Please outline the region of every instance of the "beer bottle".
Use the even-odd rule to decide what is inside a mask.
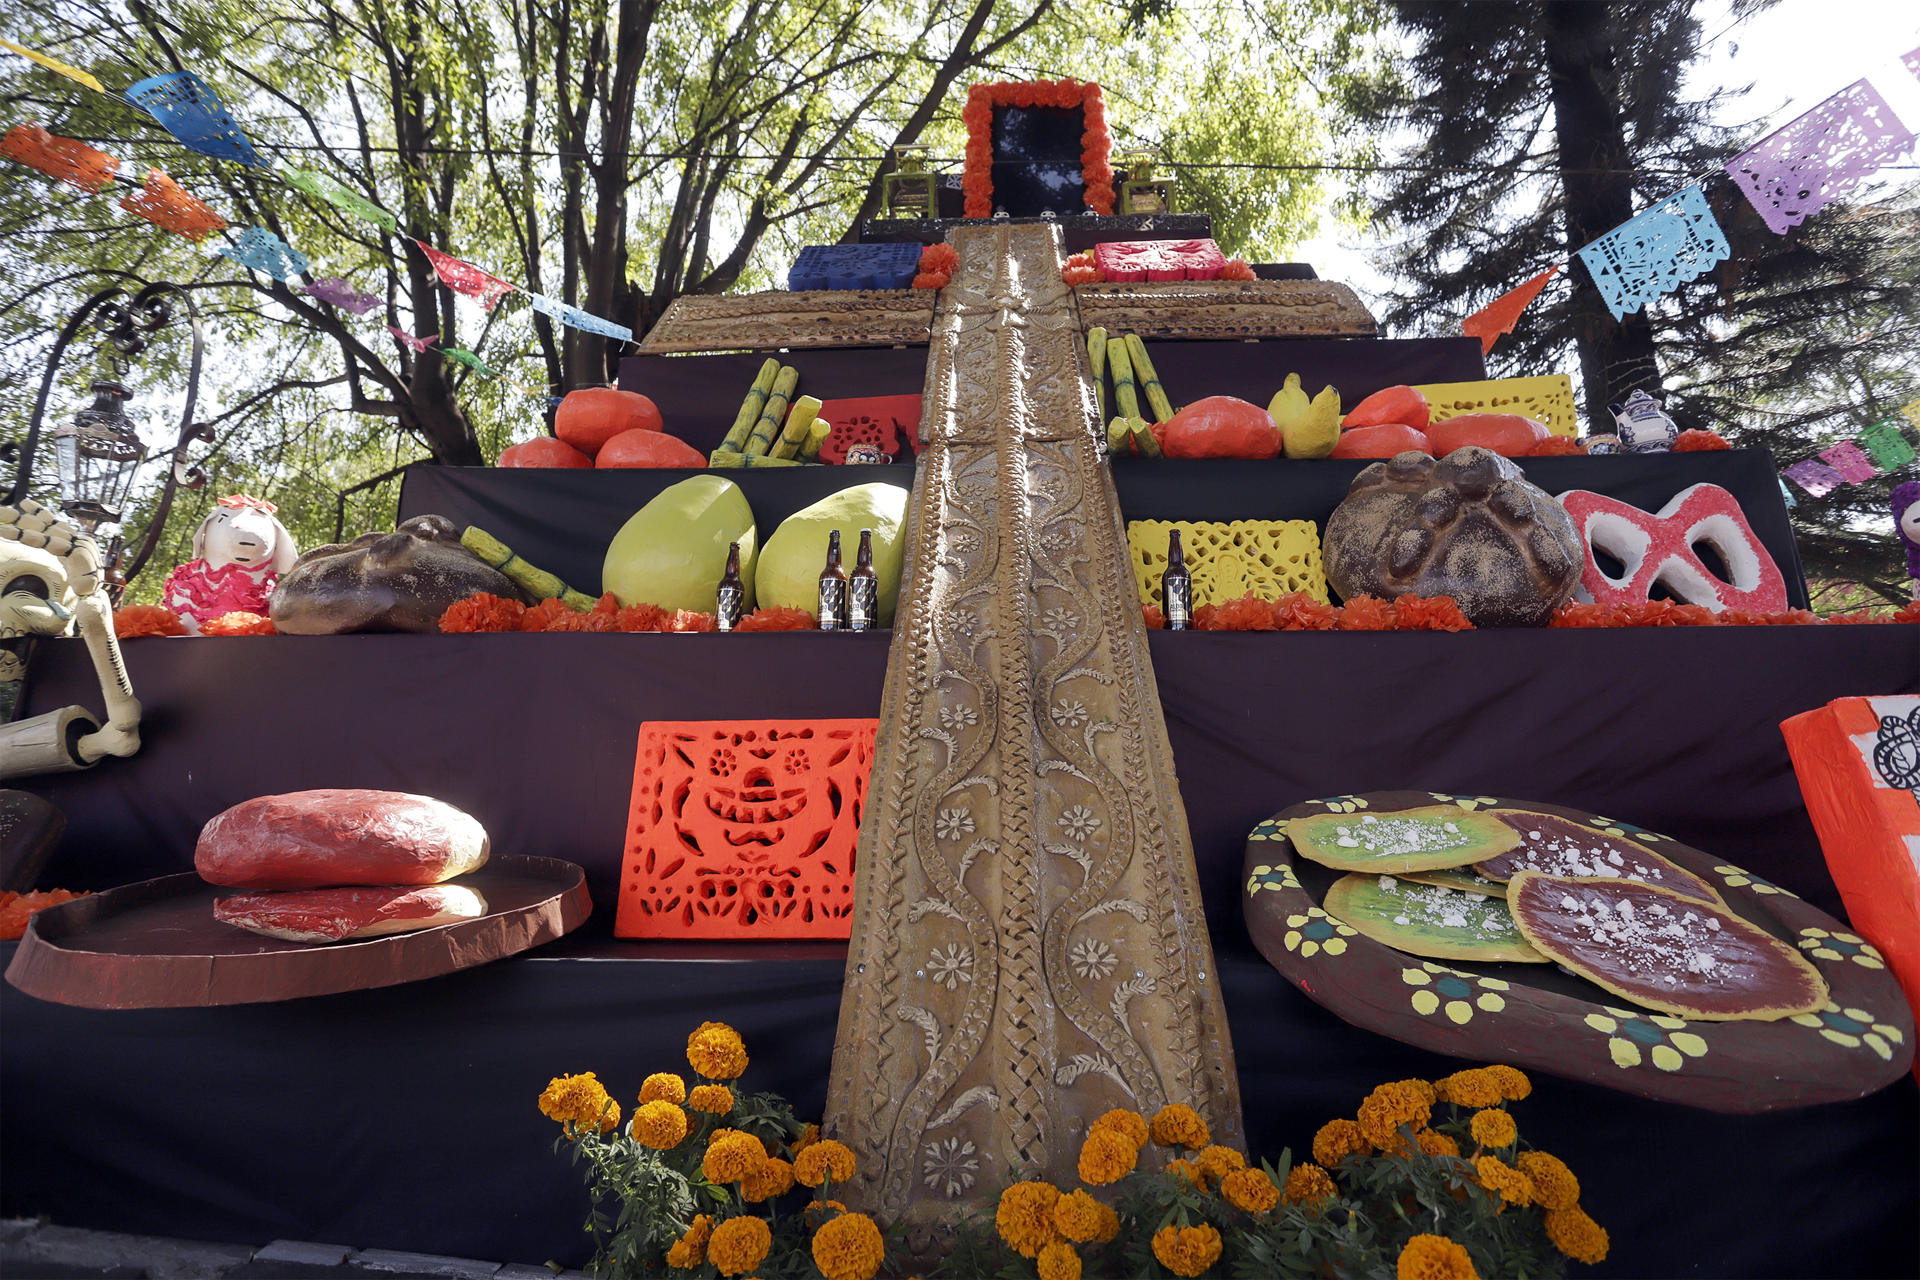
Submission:
[[[740,548],[738,542],[730,544],[725,570],[717,589],[716,604],[716,630],[720,632],[731,632],[739,622],[744,605],[744,585],[740,575]]]
[[[872,563],[872,529],[861,529],[856,566],[848,579],[848,629],[855,631],[864,631],[877,625],[878,605],[878,579]]]
[[[818,583],[818,629],[825,631],[844,630],[848,624],[848,578],[841,566],[840,532],[836,529],[830,531],[826,563]]]
[[[1180,531],[1174,528],[1170,533],[1166,567],[1163,573],[1161,586],[1162,606],[1166,630],[1185,630],[1191,627],[1192,584],[1191,576],[1185,565]]]

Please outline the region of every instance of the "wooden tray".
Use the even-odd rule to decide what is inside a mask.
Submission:
[[[1424,792],[1380,792],[1327,798],[1295,805],[1256,826],[1247,843],[1242,904],[1249,932],[1262,955],[1309,997],[1351,1024],[1422,1048],[1486,1063],[1501,1062],[1724,1113],[1748,1114],[1864,1096],[1900,1079],[1913,1059],[1915,1019],[1882,956],[1843,924],[1785,890],[1730,863],[1635,826],[1564,807],[1528,801]],[[1829,984],[1832,1002],[1822,1011],[1771,1022],[1689,1020],[1646,1011],[1551,964],[1474,964],[1457,967],[1390,948],[1333,919],[1320,907],[1327,887],[1341,874],[1298,857],[1280,826],[1289,819],[1328,812],[1384,813],[1448,802],[1469,808],[1516,807],[1555,815],[1634,840],[1703,877],[1740,916],[1800,948]]]
[[[139,882],[35,912],[5,976],[13,986],[40,999],[94,1009],[194,1007],[275,1001],[378,987],[429,978],[510,956],[562,936],[588,920],[592,906],[580,866],[551,857],[495,856],[480,870],[458,880],[483,894],[491,908],[486,916],[415,932],[334,944],[305,944],[267,938],[214,919],[213,899],[240,891],[212,886],[191,872]]]

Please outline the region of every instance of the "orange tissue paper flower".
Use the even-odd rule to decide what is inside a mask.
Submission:
[[[1336,610],[1331,606],[1303,592],[1289,592],[1272,604],[1274,615],[1283,630],[1330,630],[1335,628],[1337,621]]]
[[[554,629],[551,625],[554,619],[572,615],[577,612],[559,598],[549,597],[526,609],[519,618],[518,629],[525,632],[536,632]]]
[[[158,636],[181,636],[187,633],[178,615],[171,610],[159,605],[129,605],[114,611],[113,618],[115,636],[122,640]]]
[[[654,632],[663,630],[668,614],[658,606],[645,602],[621,608],[615,616],[617,629],[622,632]]]
[[[760,631],[812,630],[816,624],[813,615],[802,609],[774,606],[760,608],[742,618],[734,629],[741,632]]]
[[[1193,612],[1194,629],[1213,631],[1270,631],[1281,629],[1281,621],[1271,604],[1255,595],[1249,594],[1238,599],[1215,605],[1203,605]]]
[[[1397,629],[1457,632],[1475,628],[1451,596],[1424,597],[1404,594],[1396,599],[1394,605]]]
[[[937,290],[943,288],[948,284],[950,277],[947,273],[939,273],[922,271],[915,275],[911,287],[915,289]]]
[[[1395,629],[1395,615],[1393,605],[1389,602],[1370,595],[1362,595],[1349,600],[1338,610],[1335,623],[1336,629],[1348,631],[1381,631]]]
[[[22,893],[8,892],[0,893],[0,940],[12,941],[22,938],[31,915],[41,910],[88,895],[84,892],[77,892],[59,889]]]
[[[232,611],[203,622],[200,634],[207,636],[249,636],[278,634],[268,618],[260,614],[244,611]]]
[[[1713,430],[1690,429],[1680,432],[1671,447],[1671,452],[1710,451],[1730,450],[1732,446],[1727,440]]]
[[[1227,260],[1217,279],[1221,280],[1242,281],[1254,280],[1258,277],[1252,267],[1242,258],[1236,257]]]
[[[520,602],[480,591],[450,605],[440,618],[440,631],[447,634],[514,631],[521,629],[521,620],[528,608]]]
[[[1164,616],[1158,605],[1147,604],[1142,606],[1144,626],[1148,629],[1153,630],[1165,629],[1165,621]]]
[[[717,630],[714,614],[689,610],[675,610],[667,620],[664,630],[671,632],[711,632]]]

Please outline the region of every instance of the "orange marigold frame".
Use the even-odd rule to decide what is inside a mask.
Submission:
[[[1111,138],[1106,125],[1104,94],[1100,84],[1066,79],[971,85],[962,115],[968,138],[964,167],[965,217],[990,218],[993,212],[992,161],[992,115],[996,107],[1082,109],[1085,115],[1082,142],[1082,170],[1085,204],[1097,214],[1112,215],[1114,207],[1113,171],[1110,165]]]

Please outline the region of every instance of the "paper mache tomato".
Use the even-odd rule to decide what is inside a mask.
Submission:
[[[1424,395],[1410,385],[1395,385],[1380,390],[1362,400],[1343,416],[1342,425],[1344,429],[1397,424],[1424,431],[1430,420],[1430,408]]]
[[[590,457],[596,457],[601,448],[614,437],[630,430],[641,429],[659,432],[665,430],[662,416],[652,400],[641,394],[609,387],[596,387],[571,391],[562,401],[555,414],[555,435]]]
[[[1444,456],[1462,447],[1477,446],[1507,457],[1527,457],[1537,445],[1551,434],[1545,425],[1535,420],[1516,414],[1483,413],[1459,415],[1444,421],[1432,423],[1424,430],[1435,456]]]
[[[1264,408],[1231,396],[1211,396],[1185,407],[1164,422],[1152,428],[1166,456],[1176,458],[1230,458],[1263,459],[1278,457],[1282,446],[1282,435]]]
[[[677,437],[656,430],[632,429],[608,439],[601,448],[593,465],[601,469],[624,468],[704,468],[707,464],[707,457]]]
[[[1337,458],[1390,458],[1402,452],[1411,450],[1432,455],[1437,451],[1424,432],[1409,426],[1395,423],[1360,427],[1343,430],[1329,457]]]
[[[577,449],[561,440],[545,436],[506,448],[499,456],[497,466],[508,468],[590,468],[594,466],[593,460]]]

